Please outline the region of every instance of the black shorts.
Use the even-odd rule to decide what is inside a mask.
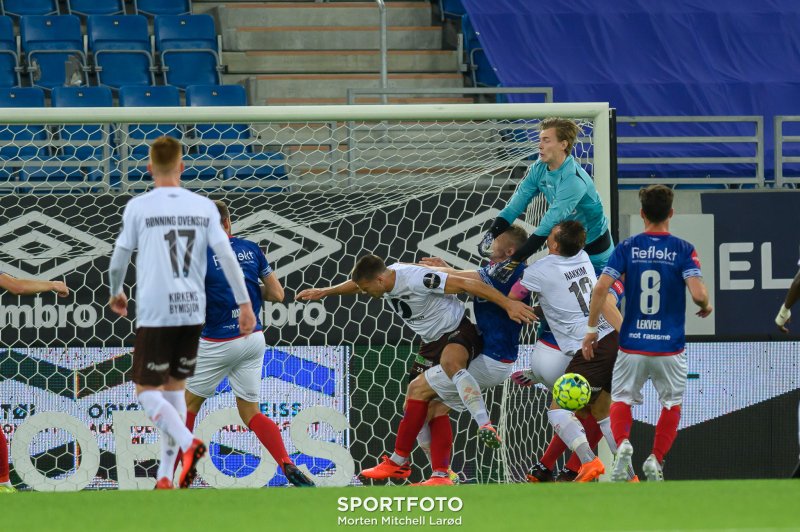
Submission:
[[[564,373],[578,373],[588,380],[592,391],[592,401],[602,389],[610,393],[613,371],[617,356],[619,345],[619,337],[617,332],[613,331],[601,339],[594,350],[594,357],[591,361],[584,360],[581,350],[572,358]]]
[[[456,344],[463,346],[468,352],[468,364],[483,351],[483,341],[474,324],[465,316],[454,331],[443,334],[437,341],[426,343],[421,343],[418,356],[408,372],[409,383],[427,369],[440,363],[441,355],[447,345]]]
[[[200,335],[203,325],[189,325],[187,326],[161,327],[141,327],[136,330],[132,368],[132,379],[136,384],[148,386],[160,386],[166,383],[169,377],[182,380],[192,376],[195,369]]]

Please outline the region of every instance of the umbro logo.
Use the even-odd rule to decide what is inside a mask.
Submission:
[[[341,249],[343,245],[338,241],[304,226],[298,225],[293,221],[267,210],[259,210],[234,222],[232,228],[234,234],[253,241],[266,248],[265,253],[270,264],[275,264],[277,276],[282,277],[318,262]]]
[[[69,225],[40,211],[30,211],[0,226],[0,271],[18,277],[37,277],[49,280],[58,278],[79,268],[79,267],[111,252],[112,246],[108,243]]]

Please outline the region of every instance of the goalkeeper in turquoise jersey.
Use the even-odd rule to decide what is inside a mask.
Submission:
[[[479,244],[479,253],[485,257],[490,251],[493,240],[510,226],[540,192],[544,195],[548,203],[548,208],[538,226],[525,244],[510,258],[496,265],[491,273],[492,277],[502,282],[512,274],[518,265],[526,260],[544,245],[552,228],[564,220],[578,220],[587,230],[587,243],[585,250],[598,273],[604,267],[614,248],[613,241],[610,235],[608,220],[603,211],[601,200],[592,179],[571,154],[572,149],[580,131],[574,121],[560,118],[545,118],[540,124],[540,136],[539,157],[506,206],[500,213]]]

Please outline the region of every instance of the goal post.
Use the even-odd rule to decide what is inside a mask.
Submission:
[[[146,172],[147,144],[162,133],[178,137],[185,146],[184,186],[229,204],[235,235],[259,242],[289,295],[283,303],[265,303],[262,313],[267,341],[262,376],[260,409],[281,427],[289,453],[324,485],[359,483],[352,473],[369,466],[393,445],[417,340],[382,302],[363,297],[302,303],[292,298],[302,288],[342,283],[360,255],[372,251],[390,262],[411,262],[435,254],[462,269],[479,265],[476,244],[488,224],[504,206],[538,152],[538,122],[548,116],[576,119],[582,131],[573,153],[594,179],[607,210],[611,196],[609,110],[606,103],[560,104],[385,105],[276,107],[0,108],[0,271],[21,277],[65,280],[74,294],[63,300],[46,293],[32,298],[0,293],[0,427],[10,439],[14,480],[23,489],[144,488],[150,485],[159,436],[139,412],[129,375],[136,303],[133,264],[125,281],[134,315],[118,320],[106,311],[105,276],[126,201],[152,186]],[[503,433],[504,447],[497,453],[479,447],[468,415],[455,416],[453,466],[470,482],[517,482],[531,454],[543,449],[549,435],[542,409],[547,397],[540,389],[519,390],[508,384],[487,392],[489,406]],[[210,459],[200,473],[199,485],[282,485],[286,482],[254,436],[238,420],[230,388],[224,381],[198,417],[199,430],[210,438]],[[531,231],[547,207],[541,197],[532,204],[521,223]],[[416,480],[430,471],[418,450],[412,457]],[[533,338],[527,334],[518,366],[525,366]]]

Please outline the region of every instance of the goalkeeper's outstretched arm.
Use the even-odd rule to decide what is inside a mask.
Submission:
[[[325,288],[314,288],[304,289],[295,296],[296,301],[315,301],[329,296],[344,295],[353,295],[361,293],[361,291],[356,283],[351,280],[349,280],[337,285]]]

